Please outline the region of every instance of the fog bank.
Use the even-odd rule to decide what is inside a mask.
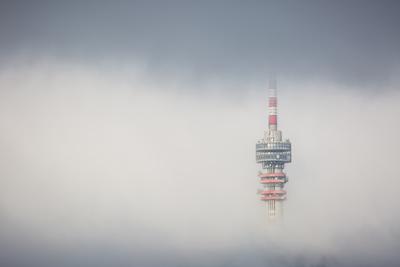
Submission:
[[[236,93],[229,93],[230,82],[220,84],[204,83],[194,88],[184,88],[179,80],[164,83],[135,66],[119,72],[50,60],[22,66],[17,64],[2,68],[0,75],[0,236],[0,259],[4,266],[159,266],[374,266],[378,265],[395,266],[399,264],[399,189],[397,155],[400,146],[399,137],[400,93],[395,90],[386,90],[379,95],[372,91],[362,93],[327,82],[309,83],[285,80],[280,83],[279,127],[293,143],[293,162],[287,169],[289,178],[284,226],[271,229],[265,226],[264,209],[255,191],[259,188],[254,151],[255,143],[266,127],[266,104],[267,92],[254,83]]]

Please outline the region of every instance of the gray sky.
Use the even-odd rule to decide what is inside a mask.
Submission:
[[[246,82],[263,78],[272,70],[281,75],[301,80],[322,79],[363,87],[379,87],[398,73],[399,65],[400,33],[399,20],[400,4],[396,1],[245,1],[159,1],[3,1],[0,5],[0,53],[3,58],[21,54],[33,56],[53,56],[89,64],[104,64],[111,68],[121,64],[129,64],[133,61],[142,62],[152,72],[186,74],[198,80],[223,79],[233,79]]]

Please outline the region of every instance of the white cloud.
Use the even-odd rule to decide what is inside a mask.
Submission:
[[[210,251],[218,251],[218,255],[225,255],[239,250],[257,262],[272,254],[271,245],[293,254],[326,255],[345,260],[354,258],[358,261],[398,259],[395,250],[399,235],[397,230],[399,191],[397,160],[399,125],[398,93],[389,91],[384,95],[375,96],[324,84],[285,84],[280,93],[280,127],[293,144],[294,161],[289,167],[288,199],[285,212],[286,227],[273,236],[264,233],[262,202],[258,202],[254,145],[266,125],[265,94],[253,91],[233,96],[210,85],[205,94],[195,90],[185,91],[178,82],[165,85],[150,80],[137,72],[120,74],[52,62],[2,70],[0,77],[0,121],[2,126],[0,137],[2,216],[7,223],[3,227],[10,239],[31,239],[62,248],[84,246],[85,242],[108,242],[148,252],[147,248],[169,250],[189,260]],[[221,256],[217,262],[230,262]],[[235,260],[243,259],[244,255],[236,255]],[[246,246],[254,246],[254,250],[247,251]],[[11,246],[8,240],[1,246]]]

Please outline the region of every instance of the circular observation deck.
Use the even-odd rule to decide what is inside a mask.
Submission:
[[[261,142],[256,144],[256,159],[257,163],[287,163],[291,162],[291,144],[288,140],[284,142],[268,142],[270,143]]]

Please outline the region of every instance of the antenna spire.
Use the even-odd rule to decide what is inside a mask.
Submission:
[[[271,130],[277,130],[277,82],[275,78],[269,80],[269,106],[268,104],[269,110],[269,116],[268,121],[270,131]]]

